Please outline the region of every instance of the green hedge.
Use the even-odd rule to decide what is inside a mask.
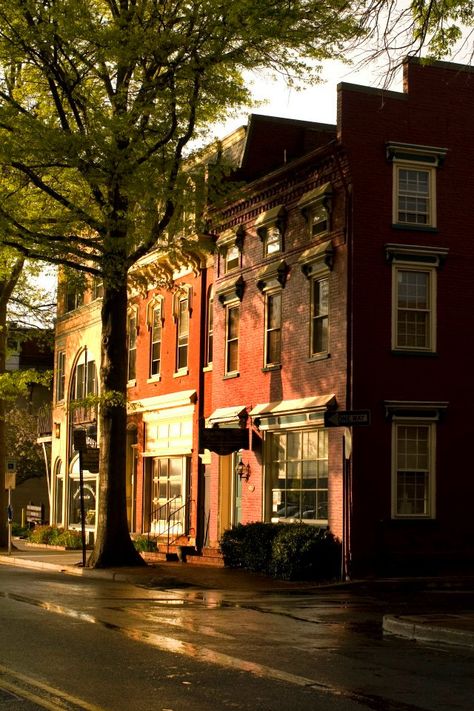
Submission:
[[[224,532],[220,545],[226,566],[264,573],[285,580],[331,580],[339,577],[341,561],[341,543],[328,530],[304,524],[259,523],[240,524]]]

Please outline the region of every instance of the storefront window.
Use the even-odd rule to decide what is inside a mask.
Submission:
[[[85,518],[85,524],[88,526],[94,526],[96,521],[96,480],[85,479],[83,487],[84,508]],[[69,523],[72,525],[81,525],[81,510],[80,487],[80,481],[77,479],[70,479],[70,486],[69,509]]]
[[[310,431],[297,431],[269,433],[267,437],[267,469],[269,485],[271,492],[271,521],[298,520],[327,524],[328,516],[328,443],[327,430],[321,429]]]

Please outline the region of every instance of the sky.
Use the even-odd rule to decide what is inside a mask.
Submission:
[[[348,65],[335,60],[324,62],[321,74],[321,84],[300,91],[289,89],[283,79],[276,81],[264,76],[256,76],[253,80],[253,94],[256,99],[266,102],[252,111],[255,113],[332,124],[336,124],[337,96],[337,85],[341,82],[354,83],[374,87],[381,86],[383,82],[383,71],[379,65],[373,65],[358,70]],[[224,123],[216,125],[213,135],[217,138],[222,138],[241,126],[247,123],[248,110]],[[391,90],[402,91],[402,77],[401,70],[390,86]]]

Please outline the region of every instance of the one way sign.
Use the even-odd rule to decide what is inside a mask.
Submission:
[[[325,411],[324,420],[325,427],[340,427],[363,426],[370,425],[371,419],[371,415],[370,410],[352,410],[348,411]]]

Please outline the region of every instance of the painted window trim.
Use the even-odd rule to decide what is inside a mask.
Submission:
[[[386,147],[386,159],[393,164],[392,193],[392,225],[399,229],[433,230],[437,228],[437,204],[436,176],[437,168],[443,164],[447,152],[446,148],[394,142],[387,142]],[[399,221],[399,173],[400,169],[426,171],[429,175],[429,210],[427,223]]]
[[[223,275],[228,275],[242,268],[242,257],[245,234],[245,228],[240,224],[238,227],[226,230],[219,236],[216,242],[217,251],[220,257],[219,262],[219,273]],[[237,247],[239,254],[239,263],[235,267],[227,268],[227,256],[228,250],[232,247]]]
[[[392,330],[391,345],[393,351],[400,352],[435,353],[437,345],[437,272],[435,267],[421,264],[417,262],[392,262]],[[398,286],[398,275],[402,272],[425,273],[429,276],[428,289],[429,298],[428,317],[428,345],[423,347],[411,345],[400,345],[399,341],[398,324],[398,295],[399,291]]]
[[[283,238],[286,221],[286,207],[282,204],[280,204],[260,214],[255,221],[254,226],[263,246],[263,257],[266,258],[284,251]],[[272,227],[279,231],[279,244],[278,248],[269,253],[267,251],[269,231]]]
[[[319,239],[328,235],[332,228],[331,222],[332,214],[332,205],[333,191],[331,182],[327,182],[303,194],[297,205],[301,212],[307,224],[310,241],[311,240]],[[312,227],[312,220],[314,213],[323,208],[326,215],[326,225],[325,229],[313,234]]]
[[[406,417],[397,417],[392,423],[391,469],[391,518],[394,520],[431,520],[436,519],[436,424],[429,419],[419,418],[407,415]],[[402,426],[427,427],[429,432],[428,453],[429,458],[428,471],[428,481],[427,512],[423,514],[413,513],[402,514],[397,509],[398,477],[397,457],[398,453],[398,428]]]
[[[149,369],[148,367],[149,376],[146,382],[155,382],[161,380],[161,348],[163,341],[164,309],[164,297],[161,295],[155,295],[148,303],[146,312],[147,320],[147,324],[149,332]],[[160,345],[160,365],[157,373],[153,374],[152,372],[153,356],[153,349],[154,343],[159,341],[153,341],[154,317],[158,309],[161,323],[160,330],[161,330]]]
[[[239,374],[240,346],[241,316],[240,300],[235,299],[225,304],[225,343],[224,366],[224,378],[235,377]],[[238,308],[238,317],[239,321],[238,326],[238,334],[236,339],[237,343],[237,370],[229,370],[228,366],[229,346],[230,339],[229,338],[229,311],[234,308]]]
[[[283,314],[282,316],[283,296],[282,289],[274,289],[265,292],[264,303],[264,359],[263,370],[273,370],[281,367],[282,356]],[[268,340],[270,331],[269,326],[268,307],[269,299],[275,296],[280,296],[280,321],[278,329],[280,332],[280,340],[279,359],[275,361],[268,360]]]
[[[330,341],[330,303],[329,280],[329,274],[322,271],[315,274],[309,279],[310,291],[310,321],[309,360],[321,360],[329,356],[330,351],[329,347]],[[326,317],[327,319],[327,347],[325,350],[317,351],[313,351],[313,346],[314,324],[315,320],[314,311],[314,283],[322,280],[327,281],[328,291],[328,305]]]

